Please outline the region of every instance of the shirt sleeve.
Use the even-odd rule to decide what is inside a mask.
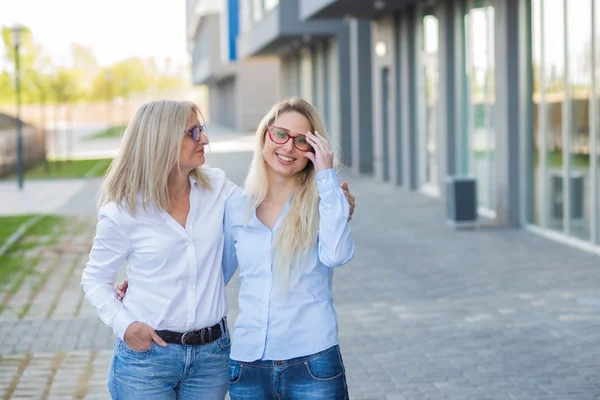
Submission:
[[[122,303],[117,299],[117,293],[114,285],[119,271],[125,262],[130,252],[130,245],[128,239],[122,230],[106,213],[100,210],[95,236],[88,261],[82,275],[81,282],[86,298],[97,311],[102,321],[113,329],[115,334],[122,339],[128,326],[137,320],[124,308]]]
[[[316,177],[320,199],[319,208],[320,219],[319,223],[318,246],[318,253],[320,261],[325,265],[331,267],[336,267],[344,265],[352,260],[354,253],[354,241],[349,226],[348,219],[350,210],[350,206],[342,190],[335,170],[333,168],[317,172]]]
[[[234,202],[235,195],[231,195],[225,205],[224,218],[224,244],[222,264],[225,285],[227,285],[235,273],[238,267],[238,262],[234,236],[233,237],[231,226],[230,218],[229,218],[233,200]],[[234,185],[234,189],[232,193],[238,194],[241,192],[240,188]]]

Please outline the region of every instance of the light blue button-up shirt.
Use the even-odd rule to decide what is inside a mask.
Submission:
[[[298,279],[291,281],[288,291],[278,290],[278,282],[273,273],[272,244],[281,223],[289,208],[289,200],[271,232],[253,213],[246,224],[246,194],[241,190],[236,191],[226,203],[225,218],[225,245],[223,262],[225,282],[229,281],[239,264],[240,274],[239,312],[233,330],[231,359],[249,362],[257,360],[284,360],[316,353],[338,344],[338,328],[331,290],[332,286],[333,268],[346,264],[353,258],[354,244],[348,223],[349,207],[334,169],[320,171],[316,176],[320,198],[319,209],[320,217],[317,243],[305,260]]]

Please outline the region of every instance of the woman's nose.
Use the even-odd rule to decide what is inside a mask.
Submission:
[[[284,144],[284,148],[288,151],[290,152],[293,151],[294,145],[293,147],[293,142],[294,140],[295,139],[291,138]]]
[[[202,133],[200,139],[200,143],[204,145],[208,144],[209,142],[208,136],[204,133]]]

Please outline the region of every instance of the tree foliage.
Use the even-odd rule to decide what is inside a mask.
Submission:
[[[179,76],[159,71],[153,58],[144,59],[137,57],[126,59],[107,66],[100,66],[91,49],[75,43],[71,45],[70,62],[68,66],[56,65],[40,44],[35,41],[33,36],[28,28],[24,28],[19,50],[21,94],[22,103],[46,104],[55,103],[61,104],[82,101],[101,101],[112,100],[118,97],[126,98],[134,94],[143,94],[187,87],[187,83]],[[7,50],[4,61],[7,68],[0,71],[0,103],[13,104],[16,98],[15,91],[15,52],[11,42],[11,32],[9,27],[1,27],[2,39]]]

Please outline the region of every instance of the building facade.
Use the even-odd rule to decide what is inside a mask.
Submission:
[[[213,123],[241,131],[254,131],[265,113],[280,97],[279,77],[280,71],[280,60],[276,57],[257,57],[246,60],[238,60],[236,39],[239,31],[239,0],[187,0],[188,48],[192,57],[192,78],[194,84],[208,86],[209,110],[208,119]]]
[[[239,56],[246,59],[267,54],[281,59],[281,96],[298,94],[313,102],[324,115],[335,142],[347,165],[358,173],[372,173],[378,180],[443,199],[448,176],[471,176],[476,178],[479,214],[500,225],[519,226],[600,253],[599,183],[598,170],[600,123],[600,40],[596,39],[600,25],[600,0],[362,0],[240,0],[240,32],[237,40]]]

